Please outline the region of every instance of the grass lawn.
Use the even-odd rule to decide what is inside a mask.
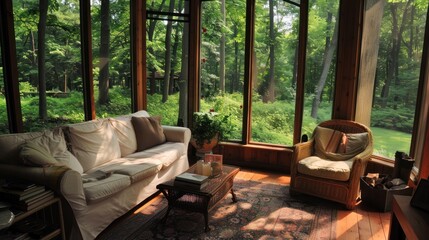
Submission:
[[[383,128],[371,127],[373,135],[374,141],[374,153],[378,155],[382,155],[394,159],[395,152],[398,151],[404,152],[408,154],[409,152],[411,140],[411,134],[405,133],[398,131],[385,129]]]

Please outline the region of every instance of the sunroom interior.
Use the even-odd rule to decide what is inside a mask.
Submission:
[[[374,153],[366,172],[391,173],[395,151],[403,151],[415,160],[410,184],[416,184],[420,178],[429,178],[429,97],[427,93],[429,89],[429,22],[427,1],[396,1],[370,0],[349,1],[287,0],[194,1],[189,0],[167,1],[147,0],[53,1],[5,0],[0,3],[2,74],[4,80],[0,83],[1,133],[13,133],[34,131],[59,125],[130,113],[145,109],[152,115],[161,115],[163,124],[191,127],[193,112],[213,111],[230,116],[231,131],[214,151],[223,155],[225,163],[246,167],[289,173],[294,144],[299,143],[303,135],[310,136],[317,123],[331,119],[353,120],[370,127],[374,135]]]

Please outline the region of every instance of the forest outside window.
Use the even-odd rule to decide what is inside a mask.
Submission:
[[[131,113],[131,69],[130,46],[131,42],[130,29],[130,1],[101,0],[91,1],[91,15],[93,70],[94,92],[94,98],[96,105],[96,114],[98,118],[102,118],[127,114]]]
[[[162,124],[167,125],[173,125],[186,126],[187,104],[188,73],[189,31],[189,1],[181,0],[169,0],[165,1],[153,0],[148,0],[146,3],[147,14],[146,27],[146,50],[147,84],[146,88],[147,94],[147,109],[150,114],[162,116]]]
[[[335,81],[335,76],[337,57],[338,34],[339,18],[339,1],[330,1],[328,5],[326,1],[313,0],[309,0],[309,13],[308,32],[306,52],[306,69],[304,89],[304,105],[302,129],[301,133],[311,137],[313,131],[318,123],[331,119],[332,115],[333,101]]]
[[[393,159],[396,151],[401,151],[413,156],[412,140],[417,138],[413,134],[416,114],[416,110],[420,111],[420,106],[418,92],[421,64],[428,5],[427,1],[417,1],[413,0],[401,1],[366,1],[366,14],[365,21],[371,21],[371,26],[364,27],[362,54],[360,77],[361,84],[360,91],[373,94],[371,109],[366,109],[368,96],[362,97],[358,102],[358,110],[357,119],[370,125],[374,138],[374,154],[380,156]],[[379,36],[379,39],[373,38],[369,39],[364,36],[375,36]],[[417,130],[416,133],[425,131]],[[420,166],[418,161],[415,166]],[[369,41],[375,41],[372,45]]]
[[[243,107],[243,87],[244,69],[245,37],[246,1],[238,1],[219,0],[215,1],[206,1],[202,2],[201,26],[200,69],[200,111],[205,112],[212,110],[222,115],[229,115],[232,128],[232,132],[226,138],[231,141],[241,141],[242,137]]]
[[[13,0],[13,10],[16,41],[16,50],[21,107],[24,127],[24,131],[35,131],[55,126],[84,120],[82,88],[81,67],[79,6],[78,1],[68,3],[60,2],[54,4],[50,1],[26,0]]]
[[[252,81],[251,118],[251,127],[250,142],[287,145],[293,145],[294,122],[296,111],[295,106],[296,94],[297,68],[300,19],[300,10],[299,5],[289,1],[275,0],[262,0],[256,1],[255,14],[254,64],[253,69],[254,73]]]

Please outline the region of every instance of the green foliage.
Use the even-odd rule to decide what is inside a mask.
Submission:
[[[195,112],[192,119],[193,123],[191,130],[193,139],[194,138],[197,145],[202,146],[206,141],[210,142],[217,134],[219,141],[223,139],[224,134],[228,134],[230,130],[230,126],[229,115],[220,114],[215,112]]]

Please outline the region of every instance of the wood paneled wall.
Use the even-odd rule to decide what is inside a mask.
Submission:
[[[286,173],[290,173],[290,165],[292,157],[293,150],[289,148],[277,147],[272,147],[253,145],[246,145],[230,143],[223,143],[225,144],[220,144],[214,149],[214,153],[222,154],[224,163],[229,164],[245,167],[262,169],[274,171],[280,171]]]

